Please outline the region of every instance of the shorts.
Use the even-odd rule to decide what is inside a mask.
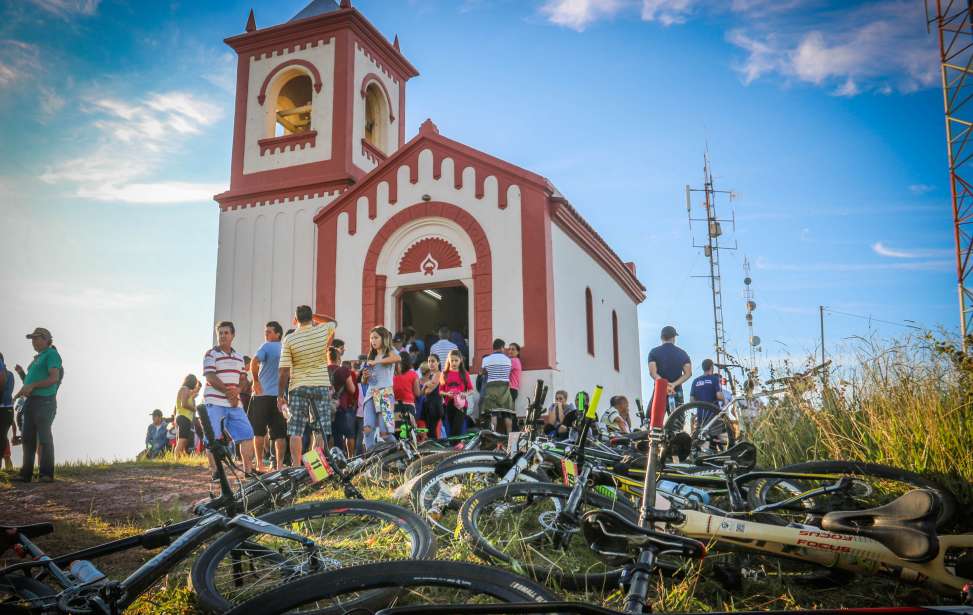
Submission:
[[[319,386],[301,386],[289,392],[289,399],[290,417],[287,422],[287,435],[292,436],[303,436],[306,426],[310,423],[318,423],[325,437],[331,434],[332,413],[334,412],[334,403],[331,395],[332,391],[331,387]]]
[[[254,439],[254,431],[242,407],[229,407],[210,404],[206,404],[207,411],[214,434],[221,434],[221,428],[227,432],[234,442],[241,442]]]
[[[339,408],[336,412],[333,427],[333,434],[335,438],[355,439],[356,435],[356,408]]]
[[[256,436],[263,437],[269,432],[272,440],[285,438],[287,434],[287,423],[277,406],[277,397],[272,395],[252,396],[248,409],[248,416]]]
[[[176,425],[178,429],[178,438],[183,439],[192,440],[194,437],[194,429],[193,422],[187,417],[181,414],[176,416]]]
[[[395,426],[394,417],[395,401],[391,386],[386,388],[371,388],[364,404],[364,426],[376,429],[381,433],[392,433]]]

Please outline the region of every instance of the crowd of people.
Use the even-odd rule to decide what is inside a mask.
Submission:
[[[171,413],[153,409],[142,454],[151,458],[171,451],[176,456],[203,452],[205,439],[201,418],[204,407],[214,434],[231,439],[245,471],[261,472],[301,463],[302,454],[311,447],[336,446],[348,456],[362,454],[380,442],[395,439],[397,424],[409,423],[422,438],[460,436],[477,425],[508,433],[521,429],[515,409],[521,382],[521,346],[494,339],[491,353],[481,358],[479,373],[471,374],[467,367],[469,352],[465,337],[443,326],[433,338],[420,339],[410,327],[394,335],[382,325],[369,331],[368,352],[352,360],[344,359],[344,343],[335,337],[338,325],[332,318],[316,316],[306,304],[295,309],[294,328],[285,332],[277,321],[266,322],[263,342],[250,358],[234,348],[235,326],[224,320],[216,325],[217,344],[204,353],[201,378],[189,373],[179,385]],[[52,426],[57,410],[56,395],[64,376],[62,361],[50,331],[40,327],[27,335],[36,354],[26,371],[18,364],[14,369],[22,383],[15,394],[15,379],[0,353],[0,446],[6,468],[11,470],[10,446],[22,443],[24,462],[15,480],[32,481],[36,457],[41,482],[54,481],[54,446]],[[693,376],[689,355],[674,343],[678,332],[669,325],[661,330],[661,343],[648,354],[648,369],[653,382],[663,378],[677,405],[684,402],[682,386]],[[578,416],[569,394],[561,389],[540,419],[543,431],[551,438],[568,437]],[[690,384],[690,399],[720,404],[729,399],[711,359],[701,362],[702,374]],[[604,431],[626,433],[635,429],[627,396],[615,394],[597,418]],[[328,442],[320,442],[318,423]],[[15,400],[20,400],[20,411],[15,415]]]
[[[245,471],[262,472],[300,463],[301,455],[311,447],[336,446],[348,456],[359,455],[381,442],[396,438],[396,424],[409,423],[423,439],[462,435],[479,423],[506,432],[518,429],[515,407],[522,369],[519,344],[494,339],[492,353],[483,357],[478,375],[467,369],[468,345],[462,334],[442,326],[435,336],[420,339],[410,327],[395,335],[383,326],[370,330],[368,352],[352,360],[344,358],[345,344],[335,336],[338,325],[329,317],[316,316],[308,305],[296,307],[293,328],[285,332],[278,321],[266,322],[263,344],[249,357],[234,349],[235,326],[226,320],[216,325],[217,345],[205,352],[202,379],[187,374],[176,393],[174,409],[167,418],[161,410],[154,410],[146,434],[144,456],[155,457],[171,450],[176,456],[203,450],[204,437],[198,406],[204,406],[214,431],[232,438]],[[329,441],[320,443],[316,423]]]

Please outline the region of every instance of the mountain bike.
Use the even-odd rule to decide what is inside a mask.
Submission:
[[[202,420],[222,491],[222,509],[201,509],[201,517],[152,529],[134,536],[51,558],[33,540],[55,531],[52,523],[0,527],[0,544],[27,560],[0,569],[0,612],[51,613],[120,613],[166,574],[188,560],[196,548],[219,536],[193,564],[190,578],[202,608],[219,613],[251,596],[305,574],[334,569],[348,563],[357,563],[389,557],[428,557],[435,551],[435,540],[427,526],[410,511],[384,503],[350,500],[314,502],[277,510],[260,518],[233,512],[238,505],[223,467],[230,464],[230,448],[221,440],[216,439],[204,409]],[[108,579],[90,560],[139,547],[162,550],[123,580]],[[380,598],[380,593],[360,595],[362,603]],[[349,550],[349,540],[357,546]]]

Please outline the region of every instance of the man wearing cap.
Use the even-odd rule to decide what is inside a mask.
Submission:
[[[648,365],[651,379],[654,382],[663,377],[668,383],[668,394],[674,395],[677,406],[684,403],[682,384],[692,376],[692,370],[690,358],[686,352],[675,345],[675,339],[678,334],[673,326],[665,326],[661,332],[661,345],[654,348],[650,351],[648,358]]]
[[[23,482],[31,482],[36,453],[39,457],[40,482],[54,482],[54,448],[52,426],[56,411],[56,394],[61,380],[62,368],[62,360],[57,350],[52,344],[52,336],[49,330],[39,327],[25,337],[31,339],[36,356],[22,375],[24,383],[14,398],[26,397],[26,404],[24,410],[23,433],[23,463],[19,476],[14,479]]]
[[[145,443],[146,447],[146,456],[151,459],[159,456],[165,453],[168,448],[168,428],[163,419],[163,414],[161,410],[156,409],[151,413],[152,419],[152,423],[148,426]]]

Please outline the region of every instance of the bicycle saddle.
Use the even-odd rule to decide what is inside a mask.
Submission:
[[[749,442],[740,442],[720,453],[703,454],[697,460],[698,464],[712,465],[719,467],[726,461],[731,461],[735,462],[739,470],[745,472],[754,468],[756,464],[757,452],[755,445]]]
[[[27,538],[35,538],[49,534],[54,532],[54,527],[53,523],[47,522],[39,523],[15,526],[0,525],[0,532],[7,534],[19,533]]]
[[[903,560],[914,562],[925,562],[935,557],[939,551],[939,544],[936,532],[936,521],[941,505],[940,501],[934,491],[918,489],[906,493],[890,503],[874,508],[858,511],[836,511],[825,514],[820,525],[824,530],[861,535],[878,541]]]
[[[706,551],[705,546],[699,541],[681,536],[656,530],[652,528],[644,528],[614,510],[601,509],[588,512],[582,516],[582,532],[589,547],[610,563],[618,564],[632,559],[629,551],[631,547],[643,548],[651,546],[660,552],[676,552],[686,558],[704,558]],[[655,511],[652,521],[671,522],[679,521],[682,516],[677,510]]]

